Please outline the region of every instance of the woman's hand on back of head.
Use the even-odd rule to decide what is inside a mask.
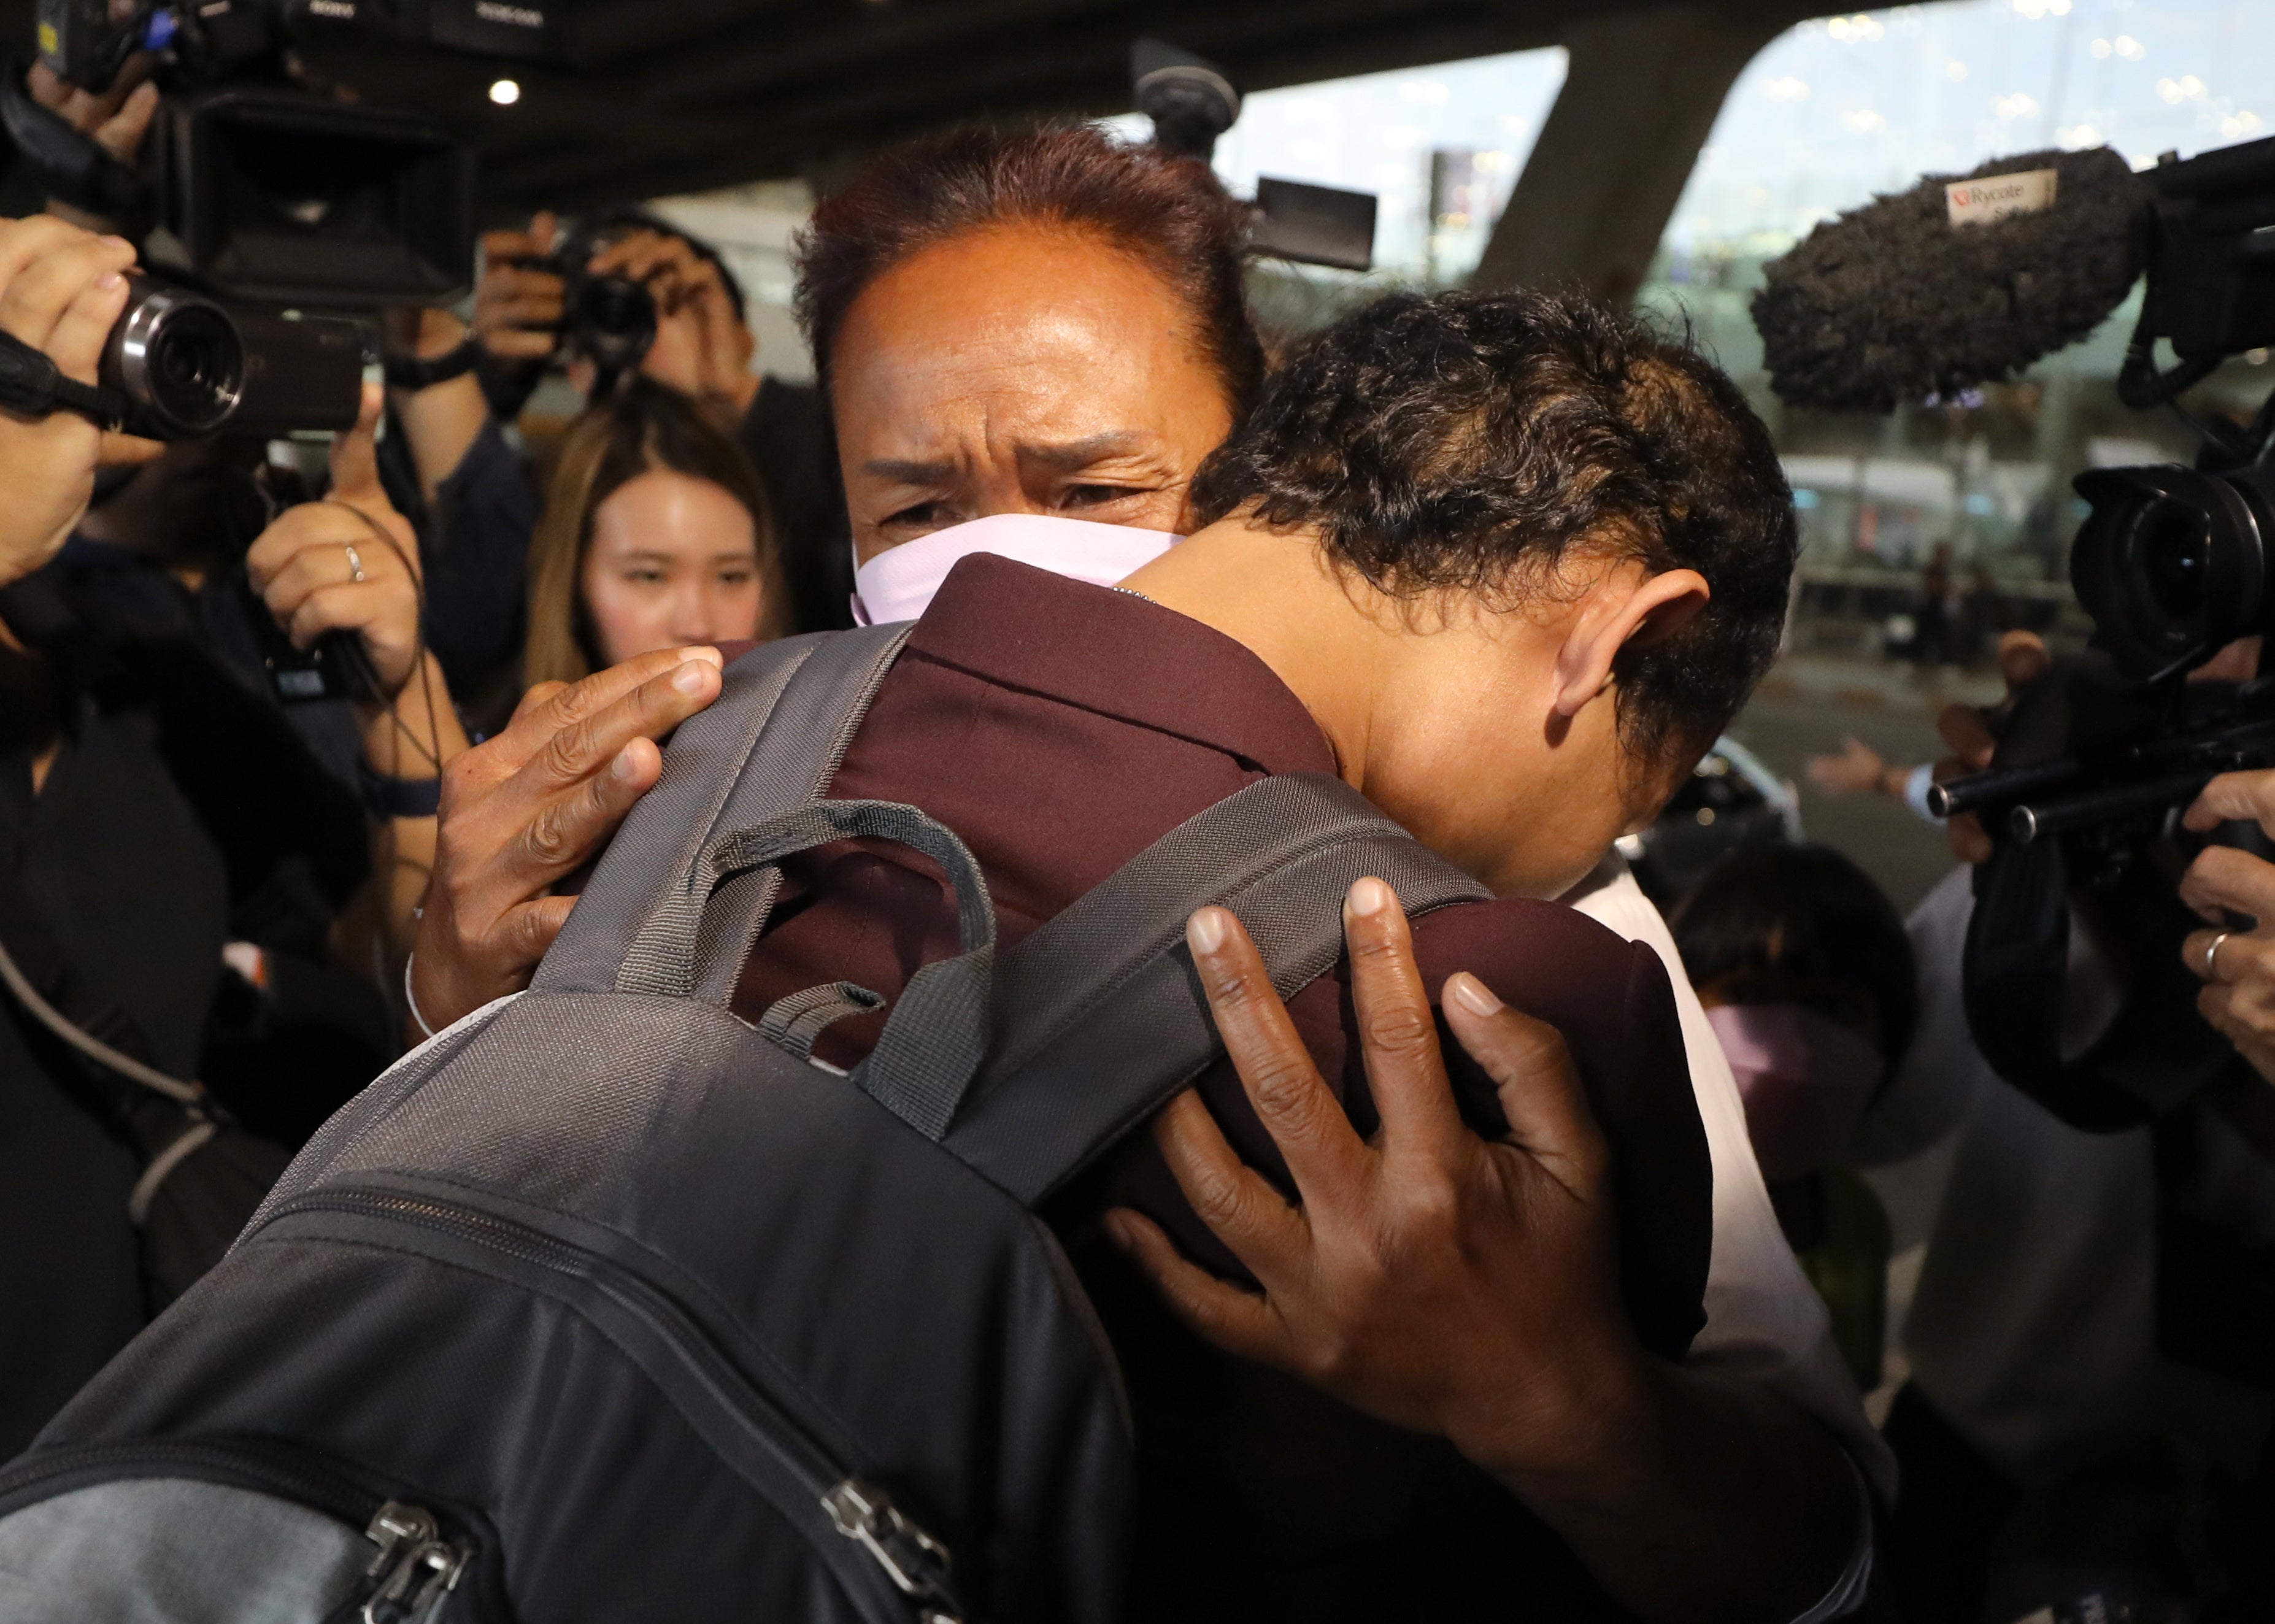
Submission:
[[[722,690],[722,661],[715,648],[691,647],[655,651],[571,684],[541,684],[529,691],[503,732],[458,756],[445,771],[435,868],[416,939],[411,985],[419,1016],[435,1031],[497,997],[522,989],[567,918],[576,898],[551,894],[553,886],[593,857],[661,772],[660,742],[682,722],[710,704]]]

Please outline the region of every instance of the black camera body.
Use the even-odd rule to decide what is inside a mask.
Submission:
[[[65,81],[95,92],[106,87],[134,51],[155,52],[166,95],[153,127],[145,172],[133,174],[11,87],[7,119],[19,151],[64,200],[117,220],[143,242],[145,261],[228,299],[318,309],[370,309],[384,304],[446,301],[465,292],[472,276],[476,203],[473,155],[439,124],[410,114],[328,100],[292,87],[283,64],[286,46],[334,36],[431,43],[471,31],[441,26],[458,8],[532,18],[531,38],[507,42],[541,49],[542,8],[474,0],[39,0],[41,59]]]
[[[2091,509],[2071,548],[2072,585],[2096,627],[2087,659],[2066,664],[2021,697],[2005,721],[1992,770],[1938,786],[1929,800],[1939,815],[1976,814],[1993,841],[1993,856],[1976,869],[1964,995],[1972,1034],[1995,1070],[2073,1125],[2106,1132],[2148,1122],[2243,1063],[2195,1010],[2198,982],[2180,959],[2182,940],[2203,923],[2173,894],[2181,872],[2209,842],[2180,827],[2180,815],[2218,774],[2275,767],[2275,675],[2241,683],[2192,680],[2231,643],[2275,631],[2275,394],[2246,428],[2209,424],[2197,462],[2090,470],[2074,483]],[[2119,390],[2136,408],[2170,400],[2232,355],[2275,340],[2275,139],[2161,164],[2149,175],[2155,196],[2141,220],[2149,280]],[[2121,994],[2115,1016],[2087,1046],[2065,1054],[2060,1038],[2071,917],[2084,921]],[[2228,825],[2211,840],[2265,851],[2256,825]],[[2162,369],[2152,346],[2169,340],[2180,361]]]
[[[562,280],[563,308],[558,325],[558,359],[588,360],[595,369],[594,395],[607,395],[620,378],[637,372],[657,337],[660,313],[654,293],[645,283],[619,274],[593,272],[590,264],[596,254],[630,232],[645,230],[669,230],[669,224],[633,210],[613,213],[583,224],[548,255],[525,257],[518,262],[525,268],[550,273]]]
[[[200,79],[219,83],[273,58],[289,43],[347,42],[373,39],[499,57],[542,57],[551,49],[550,18],[543,0],[38,0],[39,58],[63,80],[97,94],[108,89],[127,60],[140,49],[174,54]]]
[[[2181,956],[2183,940],[2203,923],[2181,902],[2175,888],[2190,861],[2213,842],[2268,853],[2256,825],[2226,825],[2207,838],[2180,828],[2179,815],[2218,773],[2275,767],[2275,681],[2137,683],[2101,655],[2064,664],[2022,693],[2002,723],[1993,768],[1939,787],[1944,808],[1980,815],[1993,843],[1992,856],[1976,868],[1963,977],[1963,1000],[1972,1036],[1994,1070],[2070,1125],[2092,1132],[2123,1130],[2153,1120],[2241,1064],[2231,1045],[2196,1013],[2199,982]],[[2084,926],[2117,999],[2103,1022],[2067,1008],[2072,921]]]
[[[562,352],[593,362],[597,373],[595,394],[606,394],[616,380],[639,368],[658,333],[659,312],[654,295],[643,283],[619,275],[593,273],[588,261],[606,238],[578,234],[556,253],[534,264],[536,268],[550,270],[563,281],[563,312],[559,329]]]
[[[477,225],[474,156],[445,126],[412,114],[331,101],[292,87],[284,64],[288,46],[374,40],[503,56],[541,56],[550,44],[543,0],[38,0],[40,58],[64,81],[99,93],[138,51],[154,53],[165,93],[142,165],[131,170],[27,95],[12,72],[0,87],[0,118],[18,154],[54,195],[110,220],[139,242],[146,272],[105,355],[102,411],[138,433],[166,438],[218,432],[267,435],[351,427],[359,414],[367,316],[383,306],[449,303],[471,285]]]
[[[2205,375],[2228,357],[2275,343],[2275,137],[2207,152],[2185,162],[2165,160],[2147,173],[2153,196],[2143,228],[2147,237],[2147,281],[2141,317],[2120,378],[2120,397],[2135,409],[2162,404]],[[2181,363],[2171,374],[2158,370],[2149,348],[2158,336],[2169,340]]]

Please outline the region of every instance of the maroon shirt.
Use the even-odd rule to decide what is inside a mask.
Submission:
[[[1334,771],[1329,744],[1297,698],[1250,651],[1200,623],[1140,599],[982,555],[956,566],[884,682],[830,789],[833,797],[911,802],[957,832],[984,868],[1007,949],[1181,821],[1267,774]],[[1110,1203],[1137,1205],[1221,1272],[1237,1266],[1190,1212],[1145,1133],[1056,1200],[1050,1213],[1121,1354],[1137,1419],[1141,1464],[1138,1616],[1358,1618],[1439,1617],[1492,1593],[1507,1607],[1510,1559],[1535,1545],[1578,1596],[1593,1589],[1519,1504],[1439,1443],[1380,1425],[1286,1379],[1216,1353],[1170,1321],[1097,1229],[1096,1216]],[[1711,1174],[1670,989],[1656,954],[1558,904],[1512,900],[1447,907],[1416,922],[1416,956],[1432,994],[1454,970],[1470,970],[1512,1005],[1559,1025],[1576,1056],[1614,1152],[1624,1291],[1647,1346],[1677,1357],[1699,1322],[1711,1227]],[[781,996],[842,978],[895,998],[918,966],[958,950],[953,893],[935,865],[910,848],[865,840],[825,847],[798,862],[740,983],[734,1008],[752,1020]],[[1296,1028],[1363,1131],[1373,1127],[1344,965],[1289,1001]],[[1285,1167],[1228,1062],[1219,1061],[1197,1085],[1241,1154],[1285,1183]],[[1484,1131],[1503,1131],[1490,1082],[1447,1041],[1465,1112]],[[842,1066],[865,1055],[883,1022],[881,1015],[840,1022],[816,1051]]]

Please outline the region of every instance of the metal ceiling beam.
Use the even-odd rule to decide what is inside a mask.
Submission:
[[[769,117],[798,121],[821,119],[820,130],[843,127],[841,121],[870,111],[906,109],[915,122],[977,116],[1078,110],[1095,114],[1122,110],[1129,105],[1128,48],[1141,30],[1133,19],[1088,17],[1051,27],[1035,26],[990,36],[988,45],[944,57],[932,42],[912,41],[892,55],[839,56],[835,42],[805,53],[783,53],[738,79],[737,94],[767,94]],[[1165,34],[1208,56],[1236,57],[1241,47],[1282,30],[1281,24],[1234,13],[1228,19],[1221,5],[1183,11],[1164,8],[1145,14],[1171,26]],[[1317,29],[1370,21],[1380,13],[1382,0],[1313,0],[1308,19]],[[1002,0],[1007,9],[1030,4],[1032,0]],[[1093,10],[1094,0],[1074,1]]]
[[[1153,34],[1221,61],[1247,88],[1267,89],[1321,77],[1408,66],[1434,59],[1432,36],[1453,37],[1480,50],[1511,50],[1554,42],[1566,19],[1583,9],[1581,0],[1546,0],[1523,6],[1463,0],[1418,4],[1381,0],[1304,5],[1294,27],[1289,11],[1279,4],[1135,4],[1127,0],[980,0],[980,4],[906,14],[881,12],[851,30],[839,24],[771,33],[762,42],[722,35],[707,42],[711,48],[639,76],[641,98],[672,104],[741,94],[839,72],[897,79],[903,87],[1043,35],[1063,39],[1088,61],[1119,77],[1130,42]],[[1599,4],[1595,13],[1621,9]]]
[[[941,69],[943,49],[958,57],[983,57],[1017,44],[1039,27],[1060,26],[1115,5],[1118,0],[979,0],[973,4],[904,11],[865,6],[852,18],[834,11],[804,26],[790,26],[763,38],[713,36],[707,49],[688,52],[660,69],[640,73],[633,92],[641,100],[663,104],[699,102],[854,69],[866,73],[914,72],[927,79]],[[1094,48],[1118,31],[1101,26],[1091,34]],[[1108,49],[1125,54],[1130,41],[1123,37]]]
[[[482,156],[486,191],[500,210],[545,202],[579,208],[664,192],[797,174],[818,162],[965,117],[1108,114],[1127,106],[1126,49],[1139,34],[1156,34],[1221,61],[1243,87],[1256,90],[1546,44],[1620,26],[1619,0],[557,0],[563,55],[552,64],[518,64],[374,47],[315,53],[318,61],[376,103],[424,110],[463,131]],[[1666,99],[1688,105],[1683,62],[1674,62],[1648,96],[1625,87],[1618,97],[1634,105]],[[33,0],[0,0],[0,37],[31,38]],[[510,112],[490,108],[483,92],[501,74],[519,79],[525,95]],[[1548,171],[1538,159],[1519,192],[1543,185]]]
[[[1140,27],[1140,14],[1131,11],[1122,26],[1029,30],[1017,49],[989,49],[941,62],[935,55],[920,73],[882,62],[862,62],[856,72],[812,72],[814,57],[777,53],[768,64],[783,80],[773,87],[745,86],[763,112],[729,117],[684,116],[684,162],[708,185],[793,172],[817,150],[874,144],[978,113],[1092,115],[1120,110],[1127,103],[1126,44]],[[1307,14],[1311,33],[1336,40],[1300,60],[1296,72],[1397,67],[1531,42],[1510,34],[1508,12],[1480,16],[1473,4],[1438,8],[1457,22],[1418,28],[1411,8],[1398,25],[1382,26],[1383,0],[1332,0]],[[1235,71],[1285,39],[1284,19],[1253,8],[1229,14],[1220,4],[1143,14],[1174,37],[1222,57]],[[654,165],[639,162],[614,178],[575,147],[533,152],[518,142],[515,153],[492,155],[488,170],[497,186],[523,197],[545,185],[600,186],[622,196],[635,196]],[[587,127],[620,131],[619,100],[592,109]],[[652,110],[646,121],[634,116],[631,128],[652,122],[663,140],[676,120]],[[1097,0],[1057,1],[1069,12],[1090,10]],[[1014,0],[1003,9],[1032,8],[1033,0]]]
[[[782,0],[673,0],[668,4],[654,0],[608,0],[603,4],[584,5],[563,17],[557,26],[563,59],[579,67],[605,68],[610,62],[655,57],[685,43],[744,26],[757,30],[783,13],[796,14],[797,7]]]

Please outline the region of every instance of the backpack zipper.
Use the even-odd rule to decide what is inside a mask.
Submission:
[[[964,1624],[948,1548],[903,1512],[882,1488],[848,1470],[813,1439],[812,1433],[726,1356],[697,1318],[654,1283],[616,1259],[465,1198],[373,1187],[336,1187],[290,1197],[239,1239],[240,1246],[273,1225],[334,1215],[378,1221],[400,1235],[448,1238],[476,1249],[483,1273],[567,1301],[589,1320],[597,1308],[630,1315],[667,1361],[663,1369],[633,1353],[645,1371],[680,1400],[683,1415],[731,1464],[757,1463],[744,1443],[759,1444],[758,1460],[774,1468],[759,1485],[802,1529],[831,1530],[847,1543],[839,1549],[859,1560],[850,1573],[820,1539],[814,1543],[855,1597],[877,1596],[876,1579],[888,1581],[895,1597],[889,1611],[863,1607],[881,1624],[900,1624],[912,1614],[920,1624]],[[411,1250],[448,1263],[469,1263],[453,1249],[450,1257],[414,1240]],[[700,1416],[727,1424],[723,1435]],[[810,1511],[805,1522],[792,1513],[801,1504]]]
[[[450,1537],[435,1512],[407,1500],[393,1499],[331,1464],[271,1439],[149,1439],[70,1446],[23,1460],[0,1476],[0,1515],[79,1489],[132,1478],[185,1477],[284,1499],[351,1527],[359,1527],[378,1549],[354,1590],[327,1615],[329,1624],[428,1624],[474,1563],[478,1544],[470,1537]]]
[[[435,1517],[423,1507],[391,1499],[378,1508],[365,1533],[381,1549],[367,1570],[355,1617],[363,1624],[426,1624],[457,1584],[472,1554],[465,1542],[445,1539]]]

